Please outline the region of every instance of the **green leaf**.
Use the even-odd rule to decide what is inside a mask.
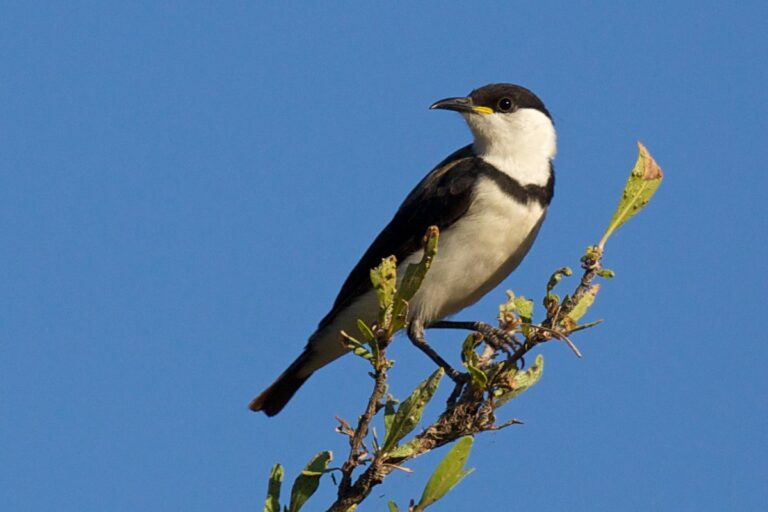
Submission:
[[[610,279],[615,277],[615,272],[609,269],[602,269],[597,272],[597,275],[603,278]]]
[[[373,355],[362,343],[346,333],[345,331],[341,331],[341,335],[345,338],[345,345],[347,349],[351,351],[356,355],[370,361],[373,359]]]
[[[359,331],[368,342],[374,341],[374,335],[367,323],[361,319],[357,319],[357,326]]]
[[[423,254],[421,260],[415,264],[409,264],[405,271],[401,284],[394,297],[393,301],[392,324],[390,328],[390,335],[404,327],[407,318],[408,304],[420,287],[436,255],[439,236],[439,229],[435,226],[430,226],[427,231],[425,237]]]
[[[546,289],[547,295],[551,294],[550,293],[561,280],[563,277],[567,277],[571,276],[573,272],[571,268],[566,266],[559,269],[554,272],[550,277],[548,281]]]
[[[487,388],[488,378],[486,374],[479,368],[471,364],[467,364],[466,367],[471,377],[473,386],[481,390],[485,390]]]
[[[534,304],[532,300],[528,300],[523,296],[518,296],[514,298],[514,304],[517,311],[518,315],[523,322],[528,323],[532,322]]]
[[[479,357],[475,351],[475,348],[479,342],[474,333],[467,336],[462,346],[462,360],[470,375],[474,386],[485,391],[488,381],[488,376],[477,366],[479,359]]]
[[[384,410],[385,440],[388,436],[396,413],[395,405],[399,402],[389,395],[385,403]]]
[[[389,512],[399,512],[399,509],[395,502],[394,502],[390,500],[388,503],[388,506]]]
[[[323,451],[314,456],[294,482],[291,492],[291,498],[289,508],[289,512],[298,512],[301,508],[317,489],[319,485],[320,478],[325,471],[332,458],[332,452],[328,451]]]
[[[613,233],[617,229],[640,211],[649,201],[660,185],[664,174],[642,143],[638,142],[639,153],[637,161],[628,179],[618,206],[604,234],[597,247],[602,251],[608,239]]]
[[[415,428],[421,418],[424,408],[436,391],[444,372],[443,368],[439,368],[433,374],[417,386],[410,396],[400,404],[391,423],[382,447],[383,451],[388,451],[395,447],[398,442]]]
[[[374,335],[367,323],[361,319],[357,319],[357,325],[358,329],[367,341],[370,348],[371,355],[370,360],[374,361],[374,367],[379,360],[380,348],[377,340],[376,340]],[[367,359],[369,358],[362,355]]]
[[[595,284],[585,293],[582,296],[567,316],[571,320],[575,323],[577,321],[586,313],[588,309],[593,303],[600,288],[600,284]]]
[[[275,464],[272,468],[269,476],[267,497],[265,503],[264,512],[281,512],[280,503],[280,494],[284,473],[283,467],[279,464]]]
[[[540,353],[536,358],[534,364],[525,371],[519,371],[515,369],[504,374],[506,381],[503,386],[495,403],[496,407],[500,407],[513,398],[519,395],[538,382],[543,374],[544,357]]]
[[[414,511],[420,512],[440,499],[460,482],[465,477],[475,469],[463,470],[469,455],[473,442],[473,438],[469,436],[465,436],[456,443],[440,463],[430,478]]]
[[[396,270],[397,266],[396,258],[391,256],[382,260],[381,264],[371,270],[370,277],[379,302],[379,322],[382,327],[388,326],[391,320],[392,306],[395,293],[397,274]]]
[[[419,440],[414,438],[404,444],[400,445],[388,452],[388,460],[403,459],[408,458],[412,456],[416,453],[416,450],[419,446]]]

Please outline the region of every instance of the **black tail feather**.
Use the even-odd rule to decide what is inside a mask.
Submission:
[[[249,408],[253,411],[262,411],[268,416],[273,416],[279,413],[298,390],[311,375],[311,373],[303,376],[299,376],[302,371],[304,366],[308,359],[309,352],[306,349],[289,367],[278,379],[251,402]]]

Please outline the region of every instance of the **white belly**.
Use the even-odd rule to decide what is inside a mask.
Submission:
[[[516,268],[530,249],[546,212],[537,202],[523,205],[506,195],[491,180],[483,179],[478,183],[475,198],[466,215],[441,234],[436,258],[420,290],[413,299],[409,313],[412,318],[420,318],[426,323],[451,315],[474,303],[496,286]],[[421,251],[406,260],[406,264],[421,259]]]

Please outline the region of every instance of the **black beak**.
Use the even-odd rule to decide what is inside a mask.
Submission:
[[[452,98],[448,98],[440,100],[431,105],[429,109],[442,109],[460,112],[474,112],[472,99],[466,97],[456,97]]]

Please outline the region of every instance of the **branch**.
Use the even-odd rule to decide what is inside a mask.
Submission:
[[[350,439],[350,451],[347,459],[341,467],[342,476],[340,482],[338,492],[339,497],[346,495],[352,485],[352,474],[359,465],[364,464],[368,455],[368,450],[364,448],[364,440],[368,433],[373,418],[380,408],[381,401],[387,389],[387,372],[390,364],[386,357],[386,350],[392,338],[387,336],[386,330],[376,329],[376,343],[378,343],[378,361],[374,362],[375,369],[373,374],[374,382],[373,389],[364,412],[360,418],[357,427]]]
[[[339,487],[338,497],[328,510],[335,512],[344,512],[363,501],[378,484],[382,483],[385,477],[404,463],[437,448],[453,442],[467,435],[471,436],[482,432],[498,430],[521,422],[515,418],[500,425],[496,424],[497,397],[472,383],[469,374],[463,374],[468,384],[454,391],[455,397],[448,402],[445,409],[435,421],[410,441],[392,452],[380,451],[376,453],[363,473],[350,486],[352,470],[360,465],[353,449],[344,465],[349,471]],[[530,325],[530,333],[520,347],[500,365],[505,368],[496,372],[500,378],[504,369],[515,368],[536,345],[555,339],[568,339],[569,327],[562,322],[591,288],[594,278],[598,275],[602,254],[589,254],[596,259],[586,258],[582,260],[583,274],[570,299],[560,306],[548,309],[547,317],[538,325]],[[365,429],[373,417],[367,416],[372,406],[381,400],[383,393],[377,380],[361,422],[365,421]],[[487,345],[485,351],[493,350],[493,356],[487,358],[489,365],[494,358],[502,354],[501,348]],[[387,368],[382,370],[380,379],[382,383],[386,382]]]

